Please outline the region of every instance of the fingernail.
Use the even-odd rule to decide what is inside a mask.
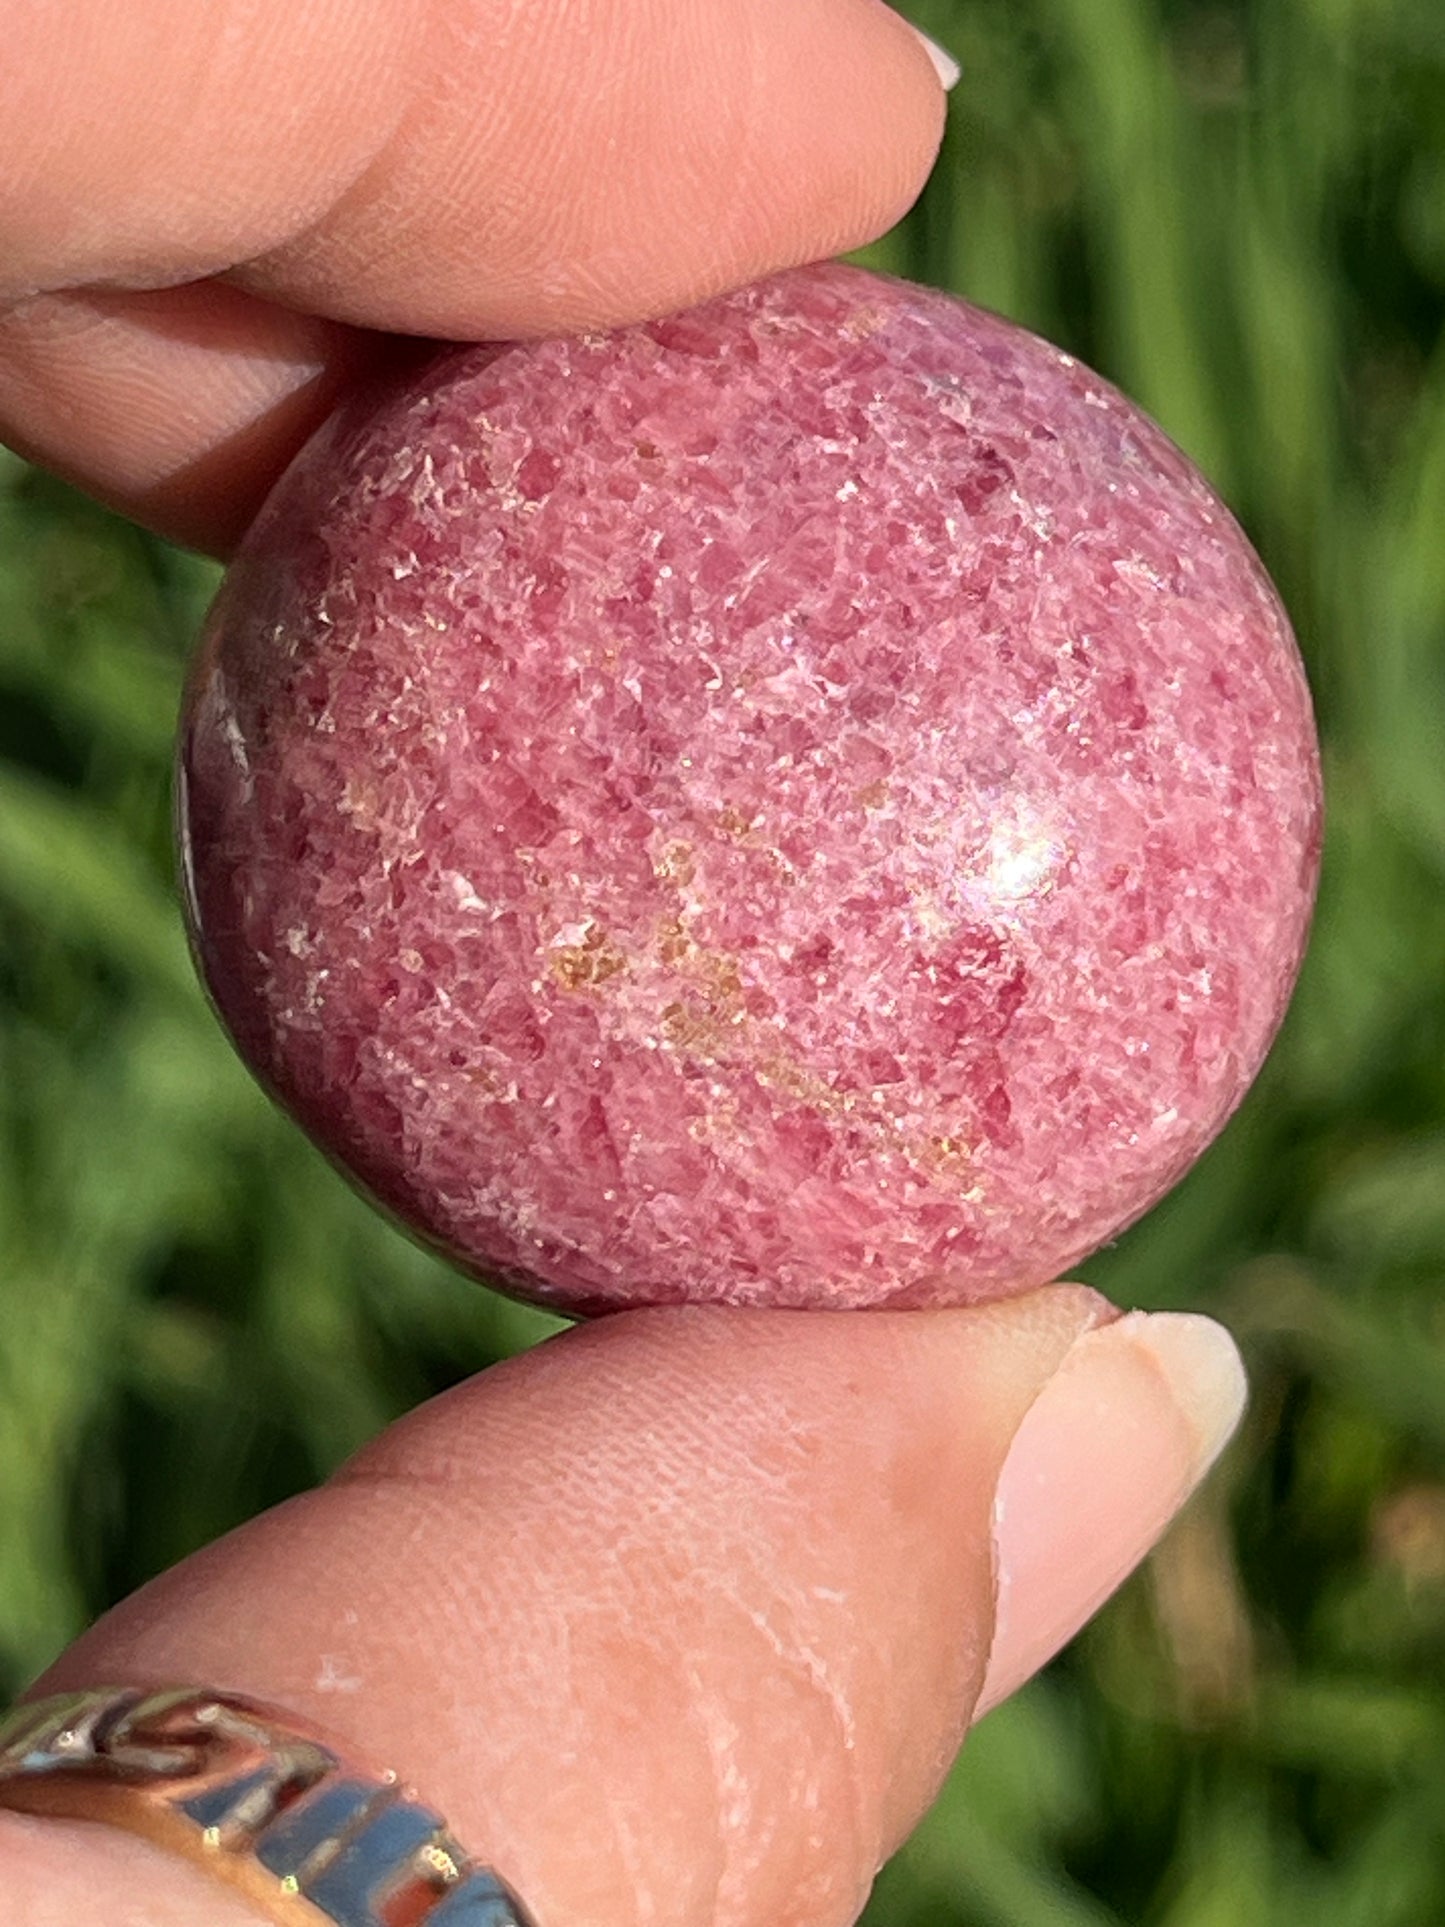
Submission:
[[[910,22],[907,23],[923,46],[934,66],[944,91],[951,91],[961,78],[961,65],[942,45]]]
[[[976,1719],[1014,1691],[1069,1640],[1143,1558],[1200,1482],[1237,1426],[1247,1396],[1243,1366],[1231,1337],[1213,1321],[1197,1315],[1132,1313],[1080,1337],[1026,1414],[1005,1461],[995,1499],[996,1612],[994,1638]]]

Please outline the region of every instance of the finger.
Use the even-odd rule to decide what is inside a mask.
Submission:
[[[230,553],[280,472],[349,386],[399,363],[409,351],[401,341],[279,307],[218,280],[150,293],[121,293],[100,289],[37,296],[0,313],[0,434],[12,448],[169,539],[219,556]]]
[[[788,262],[840,249],[890,223],[919,189],[939,139],[943,91],[922,42],[879,0],[555,0],[519,7],[510,0],[316,0],[236,0],[199,9],[180,0],[85,1],[67,9],[65,59],[56,59],[54,11],[27,7],[7,24],[5,76],[0,83],[0,292],[15,297],[89,284],[160,287],[229,270],[284,303],[364,326],[462,338],[589,326],[663,309]]]
[[[69,58],[57,65],[47,10],[27,9],[8,29],[0,98],[0,438],[169,536],[224,552],[290,454],[377,350],[348,325],[477,339],[601,325],[674,308],[777,267],[843,249],[889,226],[918,191],[937,145],[943,94],[918,37],[877,0],[598,0],[519,7],[492,0],[428,7],[406,0],[295,8],[280,0],[199,9],[153,0],[116,10],[91,1],[68,12]],[[265,300],[214,283],[226,271]]]
[[[168,1574],[99,1623],[42,1685],[193,1679],[277,1701],[400,1770],[519,1889],[543,1926],[841,1927],[855,1917],[875,1868],[931,1798],[986,1679],[1010,1684],[1138,1558],[1207,1464],[1239,1411],[1238,1358],[1206,1320],[1108,1316],[1092,1293],[1061,1288],[974,1313],[828,1314],[673,1311],[625,1315],[555,1341],[410,1415],[319,1492],[278,1509]],[[146,1876],[147,1923],[199,1927],[167,1865]],[[992,1658],[996,1506],[1002,1501],[997,1555],[1011,1607]],[[16,1865],[42,1851],[31,1822],[12,1827],[6,1845]],[[1055,1534],[1077,1509],[1085,1529],[1061,1540]]]

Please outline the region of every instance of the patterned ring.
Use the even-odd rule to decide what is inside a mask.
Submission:
[[[23,1704],[0,1722],[0,1807],[112,1823],[206,1867],[288,1927],[530,1927],[527,1914],[496,1874],[474,1862],[449,1834],[442,1820],[391,1774],[370,1772],[274,1709],[244,1699],[194,1688],[151,1691],[110,1687]]]

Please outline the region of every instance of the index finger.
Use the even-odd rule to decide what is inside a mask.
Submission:
[[[202,8],[155,0],[117,8],[86,0],[66,13],[64,62],[56,62],[56,15],[34,7],[9,24],[0,85],[0,438],[160,531],[223,552],[245,526],[272,479],[352,377],[375,360],[370,330],[484,339],[602,326],[670,310],[785,265],[849,248],[889,226],[917,194],[935,154],[943,115],[938,61],[883,0],[546,0],[522,8],[503,0],[238,1]]]
[[[509,0],[233,0],[199,9],[180,0],[86,1],[66,10],[64,61],[57,61],[55,12],[31,7],[9,23],[0,109],[0,300],[89,285],[153,288],[223,272],[282,304],[367,327],[460,338],[506,336],[609,324],[665,309],[786,264],[853,246],[896,219],[919,189],[939,138],[943,96],[923,43],[881,0],[560,0],[518,7]]]

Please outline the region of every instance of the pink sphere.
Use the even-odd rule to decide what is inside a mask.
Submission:
[[[274,493],[219,594],[190,693],[181,758],[184,859],[197,951],[220,1013],[257,1074],[344,1169],[426,1240],[513,1292],[571,1311],[690,1301],[841,1307],[973,1302],[1045,1282],[1134,1219],[1178,1178],[1236,1107],[1276,1031],[1302,954],[1316,871],[1321,803],[1309,698],[1285,614],[1241,531],[1190,464],[1135,407],[1064,352],[954,298],[840,265],[789,273],[676,318],[611,335],[450,352],[385,397],[353,406],[308,447]]]

